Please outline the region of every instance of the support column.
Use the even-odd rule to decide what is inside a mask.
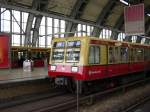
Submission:
[[[45,48],[46,48],[49,46],[47,45],[48,37],[47,34],[48,36],[47,32],[48,28],[47,23],[48,25],[47,18],[46,16],[45,19]]]
[[[11,39],[10,37],[11,47],[13,43],[12,44],[13,40],[12,42],[12,10],[10,10],[10,31]]]
[[[0,33],[1,31],[1,23],[2,21],[1,16],[2,12],[1,11],[1,6],[0,9]]]
[[[84,9],[84,8],[87,4],[89,0],[77,0],[75,5],[70,15],[71,18],[75,19],[80,17]],[[68,21],[66,27],[65,32],[73,32],[73,33],[69,33],[65,34],[65,37],[75,36],[74,35],[75,30],[76,31],[78,25],[79,24],[75,23]]]
[[[132,42],[132,36],[126,36],[125,39],[125,41],[130,42]]]
[[[39,37],[39,30],[42,19],[43,16],[39,15],[41,16],[37,16],[35,22],[34,29],[33,27],[33,32],[32,43],[32,47],[36,47],[36,44]]]
[[[113,31],[112,30],[111,39],[116,40],[118,39],[119,32]]]
[[[137,36],[136,44],[137,43],[141,43],[142,37],[141,36]]]
[[[22,25],[22,12],[20,12],[20,35],[21,33],[20,38],[20,46],[22,46],[22,35],[23,31],[21,30],[23,30]]]
[[[27,46],[29,46],[27,45],[32,42],[30,40],[31,36],[31,31],[34,18],[34,14],[32,14],[30,13],[28,17],[26,28],[26,29],[25,33],[26,31],[25,36],[24,45]]]

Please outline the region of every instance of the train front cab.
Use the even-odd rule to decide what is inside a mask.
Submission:
[[[66,84],[67,77],[68,78],[72,78],[74,81],[74,79],[79,80],[85,80],[86,76],[84,73],[84,69],[83,68],[87,59],[88,49],[87,44],[88,46],[88,39],[85,37],[80,38],[78,37],[74,37],[72,38],[67,38],[63,39],[57,38],[53,40],[52,47],[50,63],[49,68],[48,75],[55,78],[55,83],[59,84],[60,85]]]

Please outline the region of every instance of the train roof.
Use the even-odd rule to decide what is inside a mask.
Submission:
[[[75,40],[88,39],[92,41],[104,42],[105,44],[108,43],[112,43],[116,45],[117,47],[117,45],[120,46],[118,45],[123,44],[127,46],[132,46],[136,47],[137,46],[142,47],[146,47],[150,48],[150,45],[144,44],[134,43],[122,41],[114,40],[106,39],[102,39],[94,37],[84,36],[79,37],[73,36],[75,37],[60,38],[55,38],[52,40],[57,41],[62,41],[66,40],[64,41],[69,40]]]

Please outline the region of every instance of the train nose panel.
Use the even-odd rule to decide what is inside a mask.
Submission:
[[[77,79],[81,80],[85,79],[85,74],[83,72],[83,66],[78,66],[64,65],[66,66],[60,65],[49,65],[49,68],[48,75],[54,77],[62,77],[60,76],[65,77],[72,77],[73,79]],[[57,81],[59,83],[64,81]]]

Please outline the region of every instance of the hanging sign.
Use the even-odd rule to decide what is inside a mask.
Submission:
[[[144,11],[144,4],[139,4],[137,5],[133,5],[126,7],[125,6],[124,13],[125,29],[126,36],[127,35],[144,35],[145,33],[145,26]]]

